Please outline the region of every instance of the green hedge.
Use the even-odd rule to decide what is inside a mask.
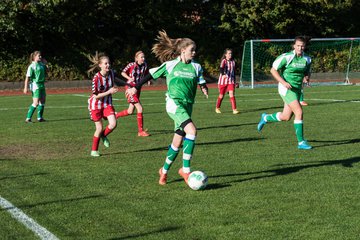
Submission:
[[[0,60],[0,81],[11,82],[19,82],[25,80],[26,72],[29,65],[29,62],[26,56],[25,58],[21,58],[9,60]],[[49,61],[48,68],[49,66],[47,80],[65,81],[80,80],[88,79],[85,73],[73,66],[61,66],[58,64],[53,64]]]

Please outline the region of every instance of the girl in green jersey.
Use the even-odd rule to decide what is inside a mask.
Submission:
[[[170,118],[174,121],[175,131],[171,145],[169,147],[163,167],[159,169],[159,176],[160,174],[159,185],[166,185],[168,170],[178,155],[180,146],[183,145],[183,167],[179,169],[178,173],[184,179],[186,183],[190,174],[190,163],[195,145],[195,140],[197,131],[196,127],[191,118],[192,110],[197,88],[199,84],[203,94],[208,95],[208,90],[202,74],[202,69],[201,65],[193,61],[195,54],[196,45],[194,41],[188,38],[181,38],[173,39],[169,38],[165,31],[160,31],[157,39],[157,43],[153,46],[152,51],[161,62],[163,62],[161,66],[149,70],[150,74],[146,76],[138,82],[134,88],[131,88],[126,91],[126,95],[134,95],[141,87],[144,83],[152,79],[156,79],[162,77],[166,78],[167,87],[166,100],[166,110]]]
[[[34,51],[30,56],[30,64],[27,70],[25,81],[25,85],[23,91],[26,95],[28,91],[28,85],[32,94],[33,102],[30,106],[28,110],[25,122],[28,123],[32,123],[31,119],[34,112],[36,108],[38,108],[37,119],[40,123],[44,121],[43,115],[45,104],[46,97],[45,86],[45,81],[47,66],[46,67],[47,62],[41,55],[41,51]]]
[[[296,37],[293,46],[294,50],[288,53],[285,53],[276,58],[270,71],[274,78],[279,82],[278,87],[278,91],[284,102],[284,109],[280,112],[269,114],[263,113],[257,128],[259,132],[260,132],[266,123],[270,122],[289,121],[294,114],[294,126],[298,144],[298,149],[303,149],[307,150],[312,148],[303,137],[303,111],[300,103],[300,99],[303,83],[308,84],[310,79],[310,70],[311,58],[304,54],[304,50],[307,42],[304,37]]]

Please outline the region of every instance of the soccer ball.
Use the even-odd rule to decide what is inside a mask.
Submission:
[[[188,178],[188,184],[191,189],[196,190],[201,190],[205,189],[208,183],[208,178],[206,174],[204,172],[200,171],[192,171]]]

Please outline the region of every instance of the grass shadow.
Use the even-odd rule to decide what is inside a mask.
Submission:
[[[174,226],[170,226],[168,227],[160,228],[160,229],[147,232],[134,234],[121,237],[111,238],[108,240],[115,240],[130,239],[134,239],[138,238],[141,239],[141,238],[149,235],[163,233],[171,231],[175,231],[180,229],[180,227]]]
[[[312,148],[317,148],[330,146],[341,145],[352,144],[356,143],[360,143],[360,139],[358,137],[357,139],[339,140],[309,140],[309,142],[314,143],[325,143],[319,146],[315,146]]]
[[[258,123],[245,123],[243,124],[238,124],[224,125],[218,126],[220,125],[214,126],[210,126],[197,128],[197,130],[202,131],[200,130],[217,129],[221,129],[228,128],[239,127],[243,126],[254,125]],[[168,134],[172,134],[175,132],[172,130],[151,130],[151,134],[153,135]]]
[[[89,117],[83,117],[81,118],[69,118],[53,119],[46,119],[46,121],[45,122],[41,122],[41,124],[46,123],[56,122],[63,121],[80,121],[87,120],[91,121]],[[34,123],[36,123],[35,121]]]
[[[64,199],[55,200],[53,201],[48,201],[31,204],[29,204],[19,205],[18,208],[30,208],[47,205],[50,204],[62,203],[69,202],[81,201],[84,200],[98,198],[100,198],[106,196],[102,194],[98,194],[96,195],[92,195],[80,197]],[[3,209],[6,210],[10,210],[8,209]]]
[[[196,129],[200,130],[215,129],[221,129],[226,128],[239,127],[243,126],[254,125],[258,123],[245,123],[243,124],[236,124],[226,125],[218,126],[220,125],[214,126],[202,127]]]
[[[333,101],[319,102],[315,102],[313,103],[312,101],[310,105],[313,106],[317,106],[337,104],[346,103],[352,102],[356,102],[360,101],[360,99],[354,99],[350,100],[345,100]],[[311,102],[311,97],[310,100]]]
[[[45,173],[41,172],[39,173],[30,174],[16,175],[12,175],[1,177],[0,180],[13,179],[18,178],[29,177],[36,176],[47,175],[50,173]]]
[[[262,174],[259,176],[257,176],[239,179],[222,183],[223,184],[228,184],[247,181],[267,178],[281,176],[290,174],[298,172],[307,169],[312,168],[316,168],[328,166],[340,165],[344,167],[353,167],[353,164],[360,162],[360,157],[359,156],[346,159],[330,161],[325,161],[305,163],[304,165],[300,165],[288,167],[284,167],[272,169],[261,171],[252,172],[236,173],[220,175],[209,176],[209,178],[237,177],[252,175],[257,175]]]
[[[224,141],[212,142],[204,142],[196,143],[196,146],[211,145],[219,145],[239,142],[243,142],[256,141],[260,139],[261,138],[240,138],[236,139],[232,139]],[[132,151],[125,151],[112,153],[106,154],[102,154],[105,155],[111,155],[129,153],[143,152],[162,151],[166,151],[168,150],[168,146],[163,146],[161,147],[153,148],[136,150]]]

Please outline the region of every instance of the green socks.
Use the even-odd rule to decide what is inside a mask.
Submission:
[[[44,107],[46,107],[42,104],[39,104],[38,107],[37,118],[38,120],[43,118]]]
[[[269,114],[268,113],[265,117],[265,121],[268,122],[278,122],[282,120],[279,119],[279,115],[282,113],[278,112],[277,113]]]
[[[304,140],[303,133],[303,121],[301,120],[294,120],[294,126],[296,135],[298,142],[300,142]]]
[[[31,104],[28,110],[26,118],[29,119],[31,119],[34,112],[36,108],[37,107],[35,107],[32,105]]]
[[[176,158],[180,150],[172,145],[170,145],[168,150],[165,162],[163,168],[163,173],[165,173],[166,174],[169,169],[170,169],[171,165]]]
[[[183,169],[184,173],[190,173],[190,160],[191,160],[195,145],[195,138],[196,136],[188,134],[187,134],[184,139],[183,146]]]
[[[195,136],[193,135],[187,134],[184,139],[183,144],[183,172],[186,173],[190,173],[190,160],[191,160],[195,145]],[[170,168],[172,164],[175,160],[180,150],[172,145],[170,145],[167,154],[165,162],[163,166],[163,167],[162,171],[165,175]]]

